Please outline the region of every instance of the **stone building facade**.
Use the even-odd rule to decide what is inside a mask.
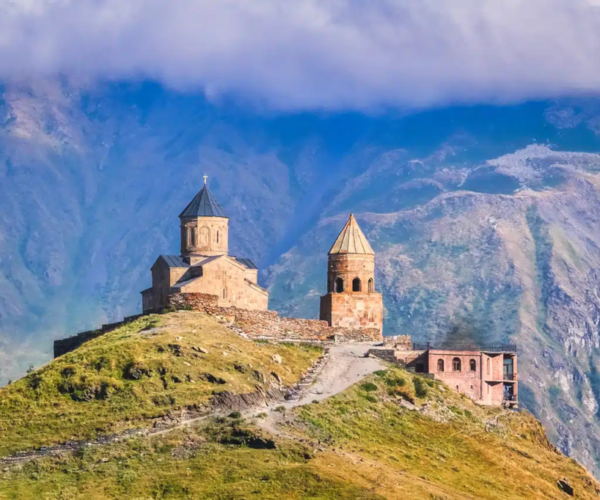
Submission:
[[[382,294],[375,292],[375,254],[353,215],[352,214],[340,233],[328,254],[327,294],[321,297],[320,306],[320,319],[328,322],[331,327],[361,328],[375,328],[382,332],[383,324],[383,305]]]
[[[258,270],[250,259],[228,256],[229,233],[228,218],[220,205],[209,190],[205,180],[205,185],[179,216],[181,232],[181,255],[161,255],[151,268],[152,278],[152,287],[142,291],[142,308],[144,313],[160,310],[168,306],[170,296],[174,294],[197,293],[209,294],[218,297],[219,307],[235,307],[254,310],[268,310],[269,292],[258,285]]]
[[[517,347],[513,345],[503,345],[478,348],[453,349],[449,348],[435,348],[427,344],[413,344],[411,349],[407,349],[403,346],[396,346],[393,357],[402,364],[418,373],[430,374],[435,380],[441,380],[451,388],[469,397],[480,404],[496,406],[518,407]]]

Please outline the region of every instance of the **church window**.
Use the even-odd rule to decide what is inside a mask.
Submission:
[[[491,375],[491,365],[490,358],[487,358],[487,372],[488,376]]]
[[[471,359],[470,362],[470,371],[475,372],[476,370],[476,361],[473,359]]]
[[[337,278],[335,281],[334,292],[337,293],[342,293],[344,290],[344,283],[342,278]]]
[[[193,247],[197,246],[196,245],[196,228],[194,227],[193,226],[190,230],[190,245]]]
[[[370,278],[368,281],[368,292],[372,293],[373,291],[374,293],[374,282],[373,278]]]
[[[453,371],[461,371],[461,360],[458,358],[454,358],[453,361]]]
[[[361,292],[361,282],[359,278],[358,277],[354,279],[352,283],[352,288],[353,292]]]
[[[217,231],[216,236],[216,241],[218,245],[219,242],[219,231]]]
[[[439,359],[437,365],[438,372],[444,372],[444,361],[443,359]]]
[[[227,299],[227,290],[225,289],[224,288],[222,292],[223,298],[223,299]]]

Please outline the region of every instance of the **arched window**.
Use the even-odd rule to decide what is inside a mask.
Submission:
[[[352,288],[353,292],[361,292],[361,282],[359,278],[358,277],[354,279],[352,283]]]
[[[336,293],[340,293],[344,291],[344,283],[342,278],[337,278],[335,281],[334,292]]]
[[[444,372],[444,361],[443,359],[439,359],[437,363],[437,368],[438,372]]]
[[[491,375],[491,365],[490,358],[487,358],[487,372],[488,376]]]
[[[191,227],[190,230],[190,245],[193,247],[197,246],[196,245],[196,229],[195,227]]]
[[[475,372],[477,368],[476,367],[476,361],[473,359],[471,359],[470,362],[470,371]]]
[[[225,289],[224,288],[222,292],[223,298],[223,299],[227,299],[227,290]]]
[[[216,233],[216,242],[217,244],[219,243],[220,235],[218,230]]]
[[[370,278],[368,281],[368,292],[370,293],[374,292],[374,282],[373,278]]]
[[[454,358],[453,361],[453,371],[461,371],[461,360],[458,358]]]

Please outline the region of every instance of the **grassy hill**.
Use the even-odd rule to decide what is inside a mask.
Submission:
[[[241,337],[211,317],[192,312],[183,311],[178,313],[147,316],[87,343],[72,353],[66,354],[20,380],[0,390],[0,456],[35,447],[75,440],[90,439],[131,428],[151,426],[158,418],[187,409],[201,410],[215,393],[226,391],[236,394],[249,393],[261,388],[266,391],[278,382],[272,373],[276,373],[284,385],[293,385],[320,355],[320,348],[257,344]],[[272,359],[278,354],[284,361],[280,364]]]
[[[481,407],[439,383],[394,367],[374,374],[335,397],[290,410],[281,407],[211,418],[195,425],[152,437],[138,437],[0,468],[0,499],[170,499],[314,498],[323,499],[542,499],[571,498],[556,485],[566,479],[574,489],[576,499],[598,498],[600,486],[580,464],[562,455],[548,440],[541,424],[528,413]],[[93,341],[0,391],[1,431],[0,456],[28,447],[59,442],[66,437],[87,438],[133,426],[148,425],[156,417],[188,405],[206,404],[216,385],[237,393],[253,391],[271,371],[277,372],[287,385],[298,379],[320,352],[313,348],[259,344],[238,337],[213,318],[190,312],[147,317]],[[218,384],[201,379],[205,372],[226,382]],[[283,358],[282,365],[272,360],[275,353]],[[265,375],[257,381],[253,369]]]

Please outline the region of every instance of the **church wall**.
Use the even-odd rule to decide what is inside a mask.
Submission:
[[[200,293],[218,296],[218,307],[233,307],[262,310],[268,309],[268,293],[256,286],[246,281],[246,269],[227,258],[221,258],[203,267],[203,276],[180,288],[181,293]]]

